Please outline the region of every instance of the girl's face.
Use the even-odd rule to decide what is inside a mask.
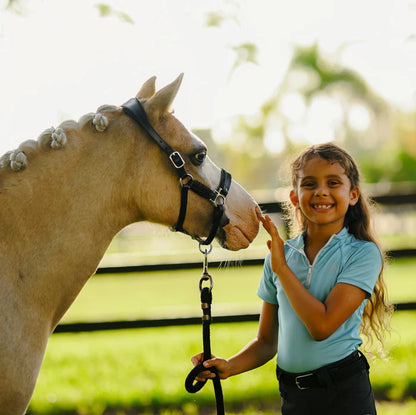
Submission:
[[[291,192],[290,197],[294,206],[300,209],[307,222],[308,227],[319,226],[326,226],[331,232],[336,233],[342,229],[345,216],[350,205],[352,206],[356,204],[359,198],[359,188],[351,189],[351,183],[342,166],[336,162],[330,162],[318,156],[306,162],[304,168],[300,172],[296,188]]]

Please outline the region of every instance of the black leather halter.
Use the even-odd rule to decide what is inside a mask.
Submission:
[[[193,179],[192,175],[186,172],[184,159],[178,151],[174,151],[160,136],[154,129],[150,123],[143,107],[137,98],[133,98],[122,105],[123,111],[135,121],[138,125],[144,129],[148,136],[156,142],[156,143],[169,158],[177,173],[181,187],[181,204],[177,222],[173,229],[180,232],[190,235],[183,227],[187,209],[188,191],[191,190],[200,196],[210,201],[214,207],[212,226],[208,237],[204,240],[197,236],[191,235],[194,239],[199,241],[201,245],[209,245],[213,240],[221,223],[223,226],[228,220],[225,216],[225,200],[232,182],[231,174],[222,168],[220,182],[216,190],[212,190],[200,182]]]

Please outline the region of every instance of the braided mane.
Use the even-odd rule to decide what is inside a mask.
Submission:
[[[10,168],[12,171],[17,172],[24,170],[27,166],[27,152],[42,149],[50,148],[54,150],[58,150],[65,147],[67,143],[67,139],[65,131],[71,129],[80,129],[90,122],[93,124],[98,132],[104,132],[108,125],[108,119],[104,113],[117,111],[118,107],[110,105],[104,105],[99,107],[95,113],[91,112],[82,116],[79,121],[69,120],[62,122],[57,128],[51,127],[43,131],[36,140],[31,139],[27,140],[20,144],[18,148],[14,150],[6,152],[0,159],[0,169]]]

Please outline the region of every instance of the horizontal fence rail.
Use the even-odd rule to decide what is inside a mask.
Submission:
[[[146,319],[123,321],[97,322],[61,323],[54,330],[53,334],[66,333],[75,333],[127,329],[150,328],[177,326],[196,325],[201,323],[201,317],[184,317],[180,318]],[[132,273],[141,273],[155,271],[164,271],[193,269],[197,269],[201,268],[201,262],[162,264],[112,267],[101,267],[97,269],[96,275],[106,275]],[[393,205],[416,204],[416,194],[404,194],[400,195],[386,195],[373,197],[374,202],[384,205]],[[214,316],[213,319],[216,323],[227,323],[256,322],[260,319],[258,313],[244,314]],[[386,252],[389,258],[416,257],[416,249],[400,249]],[[283,213],[283,203],[279,202],[260,203],[261,210],[268,213]],[[227,263],[227,267],[232,266],[258,266],[263,264],[264,258],[259,259],[247,259],[239,261],[237,265],[233,263]],[[394,305],[395,311],[405,311],[416,310],[416,302],[408,302],[406,303],[399,303]],[[214,261],[210,262],[210,267],[221,267],[224,261]]]
[[[98,268],[95,275],[110,275],[115,274],[136,273],[158,271],[186,270],[193,269],[201,269],[201,261],[197,262],[176,263],[166,264],[157,264],[139,265],[125,266],[103,267]],[[400,250],[394,250],[386,252],[388,258],[393,259],[399,258],[414,257],[416,256],[416,249],[402,249]],[[259,266],[264,264],[264,258],[259,258],[257,259],[245,259],[239,260],[237,265],[233,264],[233,262],[227,263],[227,267],[237,266],[241,267],[250,266]],[[219,268],[224,265],[224,261],[211,261],[209,265],[212,268]]]
[[[176,326],[182,326],[197,325],[201,324],[201,317],[184,317],[181,318],[147,319],[124,321],[100,322],[63,323],[57,326],[54,331],[54,334],[65,333],[74,333],[117,330],[126,329],[156,328]],[[250,314],[222,315],[212,317],[213,323],[231,323],[254,322],[258,322],[260,313],[252,313]],[[410,302],[408,303],[399,303],[394,305],[395,312],[400,311],[409,311],[416,310],[416,302]]]

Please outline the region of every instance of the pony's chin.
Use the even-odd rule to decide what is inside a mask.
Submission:
[[[258,232],[259,227],[253,227],[252,231],[249,235],[237,226],[228,223],[224,226],[221,226],[218,230],[216,234],[215,238],[222,248],[232,251],[236,251],[248,248],[250,244],[254,239]],[[202,237],[198,237],[191,235],[192,238],[198,240],[204,239],[208,236]]]
[[[254,237],[252,238],[246,235],[239,227],[228,224],[223,228],[222,228],[220,232],[220,236],[218,239],[222,247],[228,250],[235,251],[248,248]]]

